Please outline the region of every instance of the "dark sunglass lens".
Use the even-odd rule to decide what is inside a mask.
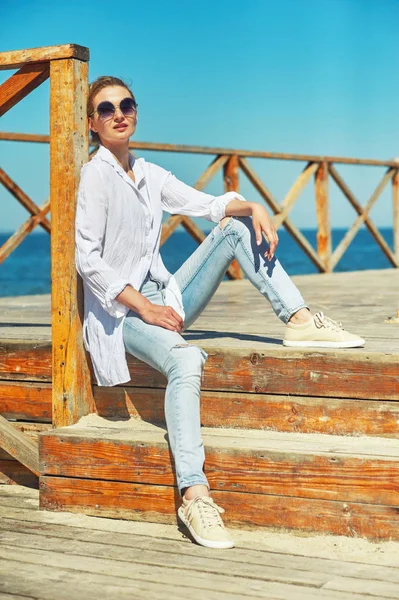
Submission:
[[[113,104],[112,103],[108,101],[104,101],[99,104],[97,108],[97,111],[100,119],[107,119],[112,117],[115,109]]]
[[[120,109],[124,114],[125,115],[130,116],[134,114],[137,105],[135,101],[133,98],[127,97],[122,100],[120,104]]]

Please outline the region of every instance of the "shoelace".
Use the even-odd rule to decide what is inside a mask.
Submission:
[[[202,497],[196,497],[188,507],[187,513],[187,517],[191,522],[192,518],[192,513],[195,505],[197,507],[202,523],[207,527],[215,527],[219,526],[224,528],[224,525],[220,515],[224,513],[224,509],[220,507],[214,502],[212,498]]]
[[[314,319],[315,325],[318,329],[323,328],[330,329],[336,331],[344,330],[342,323],[333,320],[325,316],[323,312],[318,312],[314,314]]]

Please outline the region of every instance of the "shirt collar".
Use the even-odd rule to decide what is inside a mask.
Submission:
[[[133,182],[128,176],[116,159],[110,150],[100,144],[96,155],[99,159],[112,165],[116,172],[118,172],[123,178],[128,180],[132,185]],[[129,163],[131,168],[134,173],[136,181],[137,188],[141,182],[145,177],[144,173],[138,162],[133,155],[129,151]]]

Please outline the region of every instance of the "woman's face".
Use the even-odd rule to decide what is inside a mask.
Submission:
[[[94,114],[89,119],[89,126],[91,130],[98,133],[102,142],[107,142],[113,145],[127,141],[135,132],[137,121],[137,112],[131,115],[125,115],[119,107],[122,100],[131,96],[129,90],[122,86],[110,86],[100,90],[93,99]],[[97,111],[97,107],[104,101],[111,102],[116,108],[113,115],[105,118],[101,118]]]

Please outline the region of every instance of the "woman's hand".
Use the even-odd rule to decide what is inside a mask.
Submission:
[[[179,333],[182,333],[184,325],[183,319],[181,317],[172,307],[156,305],[149,302],[140,310],[139,314],[144,321],[150,324],[159,326],[169,330],[175,331]]]
[[[273,222],[264,207],[256,203],[252,203],[252,222],[255,232],[257,245],[260,245],[262,241],[262,233],[264,233],[269,243],[269,248],[264,255],[270,261],[273,257],[278,244],[278,236]]]

